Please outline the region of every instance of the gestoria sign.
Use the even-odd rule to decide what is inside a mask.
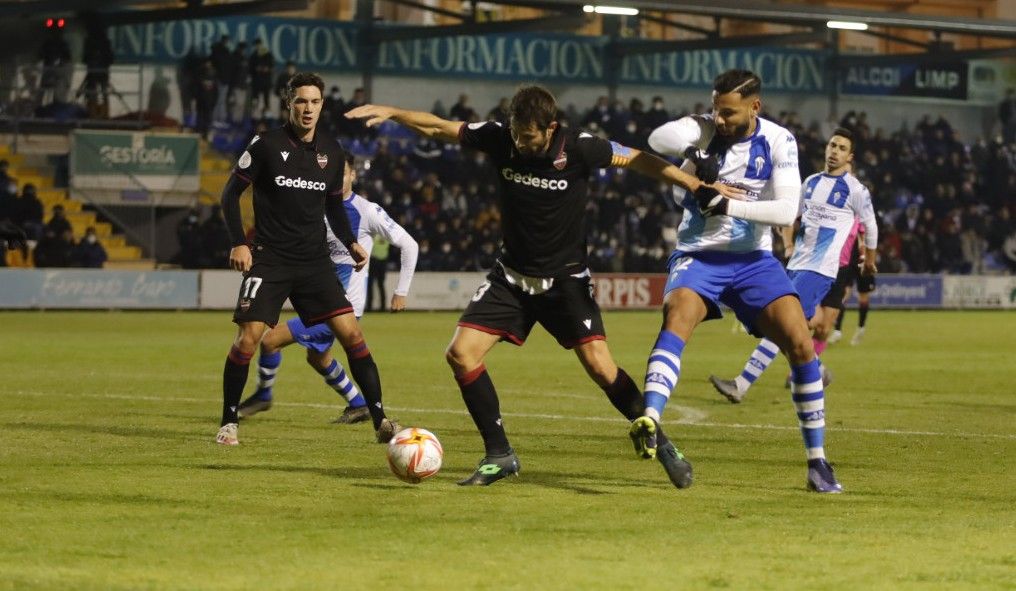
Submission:
[[[80,131],[72,133],[70,176],[73,189],[136,190],[156,192],[193,192],[199,190],[199,144],[197,135],[136,132]]]

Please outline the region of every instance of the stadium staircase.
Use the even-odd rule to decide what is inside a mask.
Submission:
[[[44,223],[52,217],[53,206],[60,205],[64,206],[65,214],[73,229],[75,241],[80,241],[89,227],[94,227],[100,242],[106,250],[108,258],[104,268],[123,269],[154,269],[154,261],[143,258],[141,248],[128,243],[126,236],[116,231],[110,223],[99,221],[95,212],[85,209],[82,201],[69,198],[67,188],[58,188],[54,186],[55,171],[44,156],[28,154],[13,154],[7,145],[0,145],[0,159],[6,159],[9,163],[9,174],[17,180],[19,193],[26,183],[30,183],[36,186],[38,196],[44,207]],[[9,266],[32,267],[31,259],[25,260],[21,252],[14,249],[8,252],[8,261]]]
[[[219,204],[223,188],[231,174],[235,162],[235,158],[218,150],[202,140],[202,146],[200,166],[200,204],[207,206],[211,206]],[[253,225],[254,217],[251,197],[251,190],[248,186],[241,198],[241,209],[244,227],[250,229]]]

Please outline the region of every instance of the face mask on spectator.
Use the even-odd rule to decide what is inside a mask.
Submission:
[[[199,220],[198,219],[196,215],[191,215],[188,217],[188,221],[191,223],[195,223]]]
[[[89,244],[94,244],[97,240],[96,236],[94,235],[90,235],[86,236],[85,241]]]

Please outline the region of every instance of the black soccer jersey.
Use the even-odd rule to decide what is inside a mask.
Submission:
[[[501,258],[504,264],[528,276],[547,277],[584,270],[587,264],[587,251],[584,222],[587,203],[589,178],[594,170],[609,167],[612,156],[611,144],[607,141],[583,132],[560,128],[556,131],[547,154],[533,157],[522,156],[515,148],[508,128],[496,122],[463,124],[458,135],[462,146],[478,149],[488,154],[497,168],[500,184],[503,236]]]
[[[346,153],[335,139],[316,130],[313,142],[302,142],[287,125],[254,137],[236,164],[233,175],[253,185],[253,201],[255,220],[255,245],[286,260],[305,261],[328,256],[325,223],[326,201],[338,203],[342,219],[346,219],[341,203],[341,192]],[[335,234],[344,242],[352,242],[352,233],[346,220],[345,228],[339,227]],[[234,245],[243,243],[242,237],[235,236],[235,229],[230,230]]]

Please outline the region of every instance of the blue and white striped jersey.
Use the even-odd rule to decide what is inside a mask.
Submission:
[[[801,226],[795,241],[794,253],[788,264],[789,270],[808,270],[835,278],[839,269],[841,253],[857,218],[865,228],[865,243],[873,249],[877,243],[877,232],[876,221],[870,194],[866,187],[849,172],[835,177],[822,172],[807,177],[802,187],[801,204]]]
[[[354,193],[343,202],[355,239],[366,250],[369,257],[373,247],[375,236],[382,236],[401,250],[400,273],[395,294],[407,296],[416,267],[418,252],[418,245],[414,239],[378,205]],[[335,266],[336,274],[345,289],[347,296],[354,308],[354,314],[358,317],[362,316],[365,305],[369,265],[358,271],[354,270],[353,260],[347,248],[336,238],[326,220],[327,240],[331,259]]]
[[[791,132],[776,123],[759,117],[754,134],[730,146],[721,159],[719,181],[746,189],[745,201],[751,202],[777,199],[778,192],[784,200],[791,194],[795,200],[800,193],[801,182],[798,167],[798,150],[796,140]],[[770,225],[726,216],[702,217],[693,195],[680,188],[675,188],[675,200],[685,209],[679,229],[676,250],[686,252],[707,250],[712,251],[747,252],[772,249]],[[716,132],[713,115],[692,115],[665,124],[650,134],[649,145],[659,153],[680,157],[688,146],[694,146],[706,151]],[[693,172],[694,166],[687,161],[682,169]]]

